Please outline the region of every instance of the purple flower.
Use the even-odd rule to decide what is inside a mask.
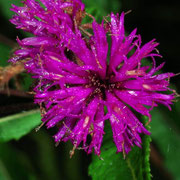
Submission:
[[[36,46],[31,48],[23,48],[23,50],[16,51],[17,57],[10,60],[15,63],[17,60],[29,57],[31,53],[36,53],[40,50],[38,46],[46,46],[53,47],[56,43],[56,46],[61,43],[60,41],[62,34],[62,29],[63,29],[68,25],[71,29],[75,29],[75,22],[80,25],[84,12],[84,4],[82,4],[81,0],[41,0],[40,3],[34,0],[26,0],[22,3],[24,3],[24,7],[19,7],[12,5],[13,9],[10,9],[16,13],[10,21],[17,26],[15,27],[24,31],[32,33],[35,37],[25,38],[21,43],[18,38],[17,40],[21,46],[25,45]]]
[[[134,145],[141,147],[141,133],[150,134],[130,109],[132,108],[139,113],[151,119],[150,111],[159,103],[163,104],[169,108],[174,98],[174,93],[170,94],[165,94],[166,90],[174,91],[169,88],[169,78],[175,75],[172,73],[167,73],[157,74],[156,72],[163,67],[164,63],[156,67],[155,56],[161,57],[156,50],[157,44],[154,39],[142,46],[140,35],[136,35],[136,29],[131,32],[128,36],[125,36],[124,25],[124,12],[120,15],[111,13],[109,22],[98,24],[94,19],[92,25],[92,35],[88,36],[85,30],[82,31],[81,21],[84,8],[83,4],[79,1],[48,1],[40,0],[47,8],[43,8],[33,0],[27,0],[24,7],[14,7],[14,11],[18,14],[11,21],[19,28],[24,29],[34,34],[34,37],[17,40],[22,49],[15,51],[16,56],[10,61],[15,61],[26,58],[24,61],[25,67],[29,73],[32,73],[34,78],[39,79],[38,85],[34,89],[35,93],[35,103],[39,103],[41,110],[43,123],[49,128],[56,126],[60,129],[54,137],[56,142],[71,140],[75,150],[81,145],[87,153],[91,153],[94,147],[95,154],[99,155],[104,133],[104,124],[106,120],[110,121],[112,129],[114,142],[117,148],[117,152],[121,152],[128,153]],[[108,48],[107,34],[111,36],[111,40],[110,55],[108,55]],[[143,58],[149,58],[153,61],[150,65],[143,65],[143,62],[148,60]],[[91,141],[87,141],[87,137],[90,137]],[[107,107],[107,112],[104,111],[104,107]]]

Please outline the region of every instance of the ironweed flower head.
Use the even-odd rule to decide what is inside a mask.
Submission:
[[[117,152],[128,153],[134,145],[141,147],[141,139],[140,134],[150,134],[131,110],[132,109],[147,117],[151,120],[150,111],[159,104],[163,104],[169,108],[174,98],[175,94],[165,94],[167,90],[174,91],[169,88],[169,78],[175,75],[172,73],[165,73],[157,74],[156,72],[163,67],[164,63],[156,67],[155,57],[161,57],[156,48],[158,44],[154,39],[144,45],[141,44],[141,36],[136,33],[136,28],[126,37],[124,27],[124,13],[118,14],[111,13],[109,22],[106,18],[101,24],[98,24],[92,16],[93,20],[92,24],[82,24],[80,20],[85,16],[84,5],[78,0],[55,1],[41,0],[43,6],[33,0],[26,0],[23,7],[19,7],[13,6],[13,10],[17,13],[11,21],[19,28],[30,32],[35,36],[21,40],[17,39],[21,49],[15,52],[16,56],[11,59],[12,62],[22,59],[28,72],[33,74],[33,77],[39,80],[38,85],[34,88],[35,94],[35,103],[40,104],[42,115],[42,121],[49,128],[56,126],[59,128],[57,133],[54,137],[56,142],[71,140],[75,150],[81,145],[86,152],[90,154],[94,148],[95,154],[100,155],[100,150],[103,138],[105,121],[109,120],[112,128],[114,142],[117,148]],[[149,61],[146,59],[150,59],[151,65],[144,65],[143,61]],[[107,40],[107,35],[111,36],[111,46]],[[103,111],[105,106],[107,107],[107,112]],[[108,49],[110,49],[110,55],[108,55]],[[89,136],[91,140],[86,140]],[[92,29],[89,32],[87,28]]]

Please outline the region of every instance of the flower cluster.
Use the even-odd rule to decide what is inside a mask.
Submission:
[[[39,104],[41,108],[43,125],[45,123],[48,129],[56,126],[60,129],[54,137],[56,142],[71,140],[75,150],[81,145],[86,152],[90,154],[94,148],[95,154],[100,155],[100,149],[103,138],[105,120],[109,120],[112,128],[114,142],[117,148],[117,152],[121,152],[128,153],[134,145],[141,147],[141,133],[150,134],[130,109],[132,108],[139,113],[151,119],[150,111],[160,103],[170,108],[175,93],[169,94],[162,93],[169,90],[169,78],[175,75],[172,73],[167,73],[157,74],[156,72],[163,67],[164,63],[156,67],[155,56],[161,57],[156,49],[158,45],[154,39],[144,45],[141,45],[141,36],[136,33],[136,28],[126,37],[124,27],[124,13],[118,14],[110,13],[110,21],[106,19],[99,25],[92,16],[93,22],[88,24],[82,24],[82,20],[87,14],[84,9],[84,6],[80,0],[40,0],[40,3],[33,0],[26,0],[23,7],[17,7],[13,5],[13,11],[17,13],[11,21],[16,27],[32,33],[34,36],[21,40],[17,40],[21,48],[15,52],[15,56],[11,60],[13,63],[22,59],[27,72],[33,74],[33,78],[38,79],[38,85],[34,88],[35,96],[35,103]],[[147,58],[150,58],[150,65],[143,65]],[[111,38],[111,46],[109,47],[107,39],[108,34]],[[103,108],[107,106],[107,113]],[[110,55],[107,53],[110,47]]]

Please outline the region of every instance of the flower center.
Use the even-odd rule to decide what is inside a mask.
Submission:
[[[121,87],[120,88],[120,83],[116,84],[118,83],[112,83],[110,82],[110,78],[108,77],[107,76],[105,80],[103,80],[97,75],[99,74],[93,74],[93,73],[88,76],[89,79],[89,83],[84,86],[88,88],[90,87],[94,88],[94,90],[92,94],[91,93],[91,97],[97,95],[98,95],[100,99],[106,100],[106,91],[113,91],[113,89],[120,89]]]

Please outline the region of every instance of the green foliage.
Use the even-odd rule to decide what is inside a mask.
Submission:
[[[179,132],[180,130],[180,101],[176,102],[172,107],[172,111],[167,111],[167,108],[166,107],[162,107],[161,110],[161,111],[166,112],[166,118],[171,125],[171,127],[173,123],[174,125],[172,126],[176,127],[176,130],[177,128]],[[176,87],[172,86],[173,89],[176,89],[174,88]]]
[[[19,75],[20,76],[19,81],[20,79],[20,83],[22,87],[22,90],[26,91],[25,92],[29,91],[29,90],[33,83],[33,79],[34,80],[31,76],[31,74],[26,74],[28,73],[24,72]]]
[[[116,13],[117,11],[118,13],[121,7],[121,1],[117,0],[113,0],[113,3],[112,1],[96,0],[86,1],[88,0],[83,0],[84,5],[85,3],[86,8],[93,8],[97,9],[98,13],[101,14],[101,17],[106,16],[107,16],[108,13],[112,12]]]
[[[45,132],[43,128],[41,130],[36,133],[31,132],[30,136],[35,142],[37,146],[36,155],[38,157],[37,162],[38,168],[40,169],[40,173],[41,175],[40,179],[49,180],[62,179],[61,174],[60,175],[61,171],[58,168],[58,161],[56,157],[55,150],[56,147],[55,147],[53,139],[46,131]]]
[[[24,112],[17,114],[4,117],[0,119],[0,142],[4,142],[8,141],[12,139],[16,139],[17,140],[28,133],[39,124],[40,124],[40,114],[38,110],[33,110],[25,112]]]
[[[82,2],[84,3],[86,8],[86,12],[94,16],[95,18],[98,22],[101,22],[103,18],[103,16],[106,16],[112,12],[114,12],[115,13],[120,11],[121,6],[121,2],[117,0],[114,0],[113,3],[111,1],[97,0],[93,0],[89,1],[85,0]],[[92,19],[86,16],[84,20],[83,19],[83,23],[87,23],[88,21],[88,23],[92,22]]]
[[[179,166],[180,166],[180,162],[178,161],[180,158],[180,143],[179,138],[180,140],[180,135],[178,131],[178,129],[173,126],[173,120],[175,123],[175,119],[179,121],[179,110],[180,106],[178,106],[180,102],[177,102],[173,108],[173,114],[172,112],[170,117],[169,115],[170,113],[166,110],[165,112],[164,108],[154,109],[152,112],[152,121],[150,125],[151,125],[152,138],[154,142],[155,142],[163,157],[165,166],[176,179],[179,179],[180,175]]]
[[[35,172],[32,165],[31,166],[30,160],[27,155],[20,151],[14,148],[12,145],[3,143],[4,144],[0,144],[0,180],[18,180],[22,179],[31,180],[36,180],[38,179],[35,174]]]
[[[7,65],[8,65],[7,59],[8,60],[9,59],[11,48],[8,46],[0,42],[0,66],[4,66],[3,67]]]
[[[85,179],[82,174],[82,158],[81,156],[83,152],[77,150],[73,156],[74,157],[70,158],[69,153],[72,148],[73,148],[71,142],[67,142],[63,144],[63,142],[61,142],[59,146],[55,147],[54,139],[47,132],[43,127],[38,133],[33,133],[33,132],[28,136],[34,140],[36,144],[36,154],[33,156],[38,157],[36,161],[40,176],[39,179],[48,180],[62,180],[60,179],[74,180],[78,179],[79,180],[83,180]]]
[[[13,12],[10,10],[11,6],[11,4],[14,4],[18,6],[22,6],[21,0],[1,0],[0,3],[0,9],[2,14],[8,19],[10,19],[14,13],[15,12]]]
[[[63,158],[64,163],[63,163],[65,167],[64,166],[64,170],[65,172],[67,177],[66,178],[70,180],[78,179],[79,180],[85,180],[82,177],[82,172],[81,167],[82,169],[82,163],[81,165],[82,161],[81,156],[83,152],[78,150],[75,151],[75,153],[71,159],[69,154],[73,147],[72,143],[69,141],[67,142],[63,145],[65,149],[64,154],[64,160]],[[69,173],[69,169],[71,169],[71,173]]]
[[[142,149],[141,149],[137,147],[133,147],[132,151],[127,155],[125,159],[123,158],[123,154],[121,153],[116,154],[116,148],[112,141],[112,135],[111,128],[109,125],[106,129],[103,143],[101,151],[101,156],[102,160],[100,160],[97,156],[93,155],[93,159],[91,164],[89,167],[89,174],[92,176],[93,180],[119,180],[117,179],[126,180],[130,180],[128,179],[137,180],[150,180],[150,171],[149,158],[150,148],[149,150],[150,137],[144,135],[142,138]]]

